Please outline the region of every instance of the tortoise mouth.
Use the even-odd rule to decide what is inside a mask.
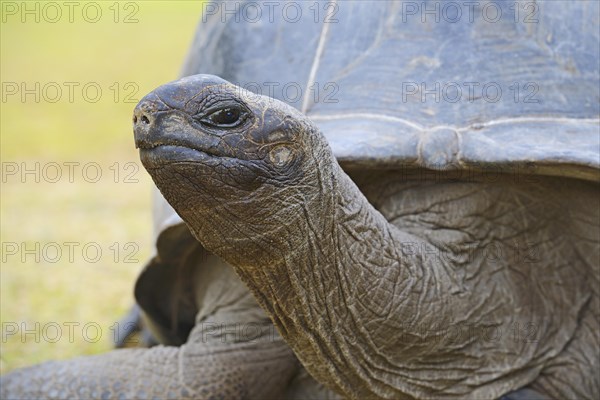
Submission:
[[[181,144],[165,144],[159,143],[157,144],[147,144],[143,146],[138,146],[141,161],[145,167],[158,167],[175,163],[205,163],[218,162],[218,159],[225,158],[231,158],[201,149],[194,148]]]

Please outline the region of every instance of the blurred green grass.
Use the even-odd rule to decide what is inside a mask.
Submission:
[[[0,72],[3,89],[0,113],[0,154],[3,170],[0,204],[2,259],[0,270],[0,322],[2,326],[0,373],[46,360],[103,352],[111,348],[111,327],[133,303],[133,284],[140,269],[151,254],[151,181],[141,166],[132,140],[131,115],[136,102],[125,102],[128,93],[135,101],[158,85],[177,78],[201,12],[201,1],[148,1],[119,3],[120,16],[115,23],[114,2],[98,2],[103,16],[95,23],[86,22],[79,11],[87,2],[78,3],[70,23],[64,6],[62,16],[57,23],[46,21],[43,14],[37,23],[34,15],[3,15],[0,27]],[[49,90],[37,102],[34,95],[9,95],[8,90],[25,83],[27,89],[35,88],[36,82]],[[89,82],[103,89],[97,102],[86,101],[81,90]],[[40,164],[39,183],[34,175],[6,175],[7,168],[35,168],[35,162]],[[82,248],[88,242],[102,249],[102,257],[97,261],[84,258]],[[58,163],[62,176],[57,182],[51,182],[55,170],[44,169],[50,163]],[[97,182],[91,182],[96,168],[81,171],[89,163],[99,166],[102,176]],[[23,246],[33,250],[37,242],[40,247],[40,260],[23,252]],[[70,182],[66,162],[79,163]],[[71,260],[65,242],[78,242]],[[123,23],[124,17],[134,11],[137,22]],[[71,101],[65,81],[76,83]],[[51,89],[62,87],[62,95],[55,103],[56,92]],[[18,254],[12,255],[8,246],[19,246]],[[63,251],[56,257],[54,243]],[[69,323],[79,323],[69,334]],[[85,323],[97,324],[83,332]],[[26,334],[22,327],[38,332]],[[57,324],[62,335],[56,340]],[[101,328],[101,338],[97,334],[96,325]],[[16,334],[7,334],[17,326]],[[115,87],[120,91],[115,99]]]

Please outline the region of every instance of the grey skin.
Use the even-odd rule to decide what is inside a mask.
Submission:
[[[245,91],[217,77],[197,74],[163,86],[146,96],[135,109],[135,137],[143,164],[162,193],[205,248],[230,263],[264,308],[309,373],[343,396],[351,398],[494,398],[526,386],[549,398],[596,398],[600,393],[598,324],[600,268],[597,260],[600,238],[597,182],[537,175],[528,177],[498,176],[490,183],[484,174],[472,173],[468,179],[448,173],[438,175],[436,180],[424,179],[418,170],[379,169],[343,172],[325,138],[308,118],[284,103]]]

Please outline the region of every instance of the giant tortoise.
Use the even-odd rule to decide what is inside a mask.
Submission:
[[[158,88],[143,99],[134,112],[135,137],[143,163],[173,210],[159,198],[157,254],[136,285],[136,295],[154,331],[163,342],[183,346],[128,350],[23,370],[3,379],[3,393],[101,394],[111,396],[268,397],[298,391],[298,365],[275,331],[266,335],[268,324],[231,271],[240,276],[310,374],[342,396],[353,398],[497,398],[510,392],[534,398],[596,398],[599,394],[600,318],[599,135],[598,2],[454,2],[455,15],[443,2],[289,2],[303,19],[280,13],[249,18],[250,7],[272,9],[274,3],[236,2],[237,12],[209,2],[181,79]],[[239,335],[259,326],[260,336]],[[290,89],[300,88],[301,96],[290,95]],[[307,378],[305,387],[319,388]]]

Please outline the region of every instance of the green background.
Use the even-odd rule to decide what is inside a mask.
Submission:
[[[0,321],[2,325],[0,372],[43,361],[103,352],[111,348],[112,327],[133,303],[132,291],[136,276],[152,253],[151,210],[151,181],[141,165],[133,143],[131,115],[136,102],[158,85],[177,78],[202,8],[197,1],[76,2],[70,22],[69,9],[58,1],[60,15],[46,2],[26,2],[31,14],[22,14],[23,2],[2,2],[1,45],[1,65],[2,97],[0,114],[1,158],[3,170],[1,196],[1,220],[2,264],[0,268]],[[37,94],[22,96],[21,88],[37,90]],[[38,172],[22,175],[23,167],[34,171]],[[100,258],[93,251],[98,248],[102,251]],[[33,254],[24,253],[23,249],[33,249]],[[75,163],[72,172],[66,163]]]

